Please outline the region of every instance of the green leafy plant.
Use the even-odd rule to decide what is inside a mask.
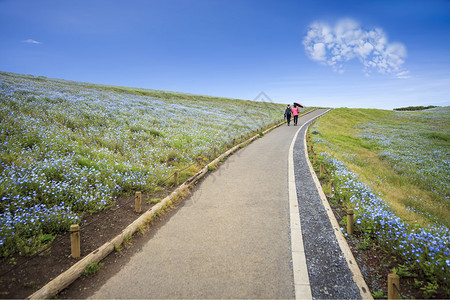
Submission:
[[[416,276],[412,273],[410,271],[408,267],[404,265],[401,265],[397,267],[399,268],[394,268],[392,269],[392,273],[396,274],[401,277],[412,277]]]
[[[370,249],[370,244],[366,241],[368,240],[363,239],[360,243],[357,244],[356,248],[360,250],[366,250]]]
[[[423,291],[424,298],[428,299],[433,297],[436,294],[439,287],[439,286],[436,282],[430,283],[432,282],[427,282],[427,285],[423,287],[419,288]]]
[[[55,238],[55,236],[51,234],[42,234],[39,239],[41,243],[46,244],[51,243]]]
[[[373,291],[372,294],[373,298],[376,299],[385,299],[386,297],[385,298],[383,290],[379,290],[377,291]]]
[[[422,287],[423,283],[424,282],[419,280],[415,278],[414,279],[414,285],[417,289],[418,288]]]

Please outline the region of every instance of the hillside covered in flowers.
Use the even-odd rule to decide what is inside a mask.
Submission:
[[[265,102],[259,102],[201,96],[170,92],[99,85],[0,72],[0,256],[6,256],[20,249],[21,245],[37,243],[42,236],[67,230],[70,224],[76,223],[84,213],[91,213],[108,207],[120,195],[136,190],[152,190],[174,171],[212,154],[214,148],[221,149],[225,143],[231,143],[233,139],[264,127],[271,123],[282,119],[284,105]]]

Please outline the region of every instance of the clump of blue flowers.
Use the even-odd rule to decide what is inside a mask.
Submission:
[[[450,232],[448,227],[435,225],[426,227],[413,226],[403,221],[395,215],[391,208],[365,184],[360,181],[357,175],[350,171],[345,164],[326,153],[321,153],[335,180],[335,189],[333,197],[342,199],[355,210],[355,220],[358,226],[369,240],[374,241],[389,253],[396,256],[400,262],[426,277],[431,281],[435,281],[441,284],[448,284],[448,280],[450,268]]]

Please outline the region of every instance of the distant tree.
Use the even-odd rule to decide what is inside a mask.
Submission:
[[[431,106],[411,106],[400,108],[394,108],[394,110],[399,111],[418,111],[422,110],[429,109],[437,107],[438,106],[434,106],[430,105]]]

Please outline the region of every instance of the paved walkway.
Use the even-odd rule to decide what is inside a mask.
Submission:
[[[289,195],[288,188],[288,161],[289,147],[300,126],[324,111],[316,111],[299,119],[299,126],[281,126],[229,157],[218,170],[207,176],[191,196],[179,210],[131,260],[122,270],[112,277],[94,294],[92,298],[224,298],[255,298],[286,299],[296,297],[292,261]],[[312,289],[314,298],[323,298],[321,294]],[[309,277],[316,281],[315,273],[310,271]],[[298,198],[302,195],[302,189],[297,187]],[[307,279],[307,270],[302,270],[305,277]],[[298,141],[303,140],[303,136],[299,136]],[[358,294],[350,298],[359,298]],[[335,236],[331,233],[330,240]]]

